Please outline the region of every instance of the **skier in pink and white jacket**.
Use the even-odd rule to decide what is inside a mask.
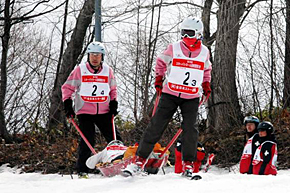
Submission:
[[[62,87],[62,98],[64,102],[64,107],[67,118],[74,118],[76,113],[78,119],[80,128],[80,129],[93,147],[95,144],[95,125],[98,127],[108,143],[114,139],[113,134],[113,128],[112,115],[116,115],[118,106],[117,97],[117,86],[113,71],[108,65],[104,63],[105,50],[103,44],[99,42],[93,42],[88,45],[87,49],[88,59],[86,63],[82,63],[73,70]],[[86,161],[92,153],[82,138],[81,138],[78,149],[77,170],[81,178],[82,175],[87,175],[89,168],[85,165]],[[116,136],[118,140],[122,140],[119,133],[116,129]],[[73,107],[73,98],[74,100],[74,110]]]
[[[180,107],[183,119],[182,126],[183,131],[181,136],[182,146],[182,156],[184,171],[184,175],[191,176],[194,169],[194,162],[196,158],[198,131],[195,125],[200,97],[202,93],[206,96],[209,96],[211,92],[210,84],[211,76],[211,63],[209,59],[210,54],[208,48],[202,44],[203,22],[199,19],[190,17],[183,20],[181,27],[181,40],[170,44],[164,52],[158,56],[155,69],[156,74],[155,87],[157,91],[162,92],[160,100],[157,109],[141,139],[137,152],[136,164],[137,170],[143,167],[156,142],[160,139],[170,120],[178,107]]]

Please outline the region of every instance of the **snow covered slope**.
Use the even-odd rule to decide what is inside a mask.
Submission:
[[[0,193],[103,193],[124,193],[169,193],[173,192],[186,193],[247,193],[251,192],[258,193],[290,193],[290,169],[286,170],[279,170],[277,176],[267,176],[245,175],[240,174],[237,172],[232,172],[214,167],[211,168],[208,173],[200,173],[204,179],[197,181],[193,181],[183,178],[178,175],[173,173],[173,168],[166,168],[166,175],[163,175],[161,171],[156,175],[130,177],[126,178],[121,176],[117,176],[110,178],[106,178],[100,175],[90,174],[90,179],[78,179],[76,175],[73,175],[73,180],[69,174],[63,176],[56,174],[43,175],[38,173],[19,174],[18,170],[4,166],[0,166]]]

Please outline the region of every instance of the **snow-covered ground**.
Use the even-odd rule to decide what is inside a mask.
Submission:
[[[103,192],[108,193],[164,193],[176,192],[183,193],[247,193],[251,192],[258,193],[290,193],[290,169],[286,170],[279,170],[277,176],[242,175],[234,171],[230,172],[227,170],[214,167],[211,168],[208,173],[199,172],[203,179],[198,181],[193,181],[180,177],[180,175],[174,174],[172,168],[166,168],[166,176],[161,171],[156,175],[130,177],[126,178],[119,176],[108,178],[98,175],[90,174],[90,179],[78,179],[76,175],[73,175],[73,179],[68,175],[51,174],[47,175],[36,173],[19,174],[18,170],[3,165],[0,168],[0,193],[99,193]]]

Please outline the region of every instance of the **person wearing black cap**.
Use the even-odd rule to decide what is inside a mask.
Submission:
[[[259,123],[260,122],[258,118],[254,116],[246,116],[244,120],[244,124],[246,128],[246,134],[248,138],[247,142],[245,145],[242,156],[240,162],[240,173],[243,173],[252,174],[252,170],[253,166],[252,164],[253,158],[254,153],[255,155],[256,150],[260,145],[258,132],[257,128]],[[246,141],[246,137],[245,135],[245,139]]]
[[[253,162],[252,161],[253,169],[253,174],[262,175],[276,175],[277,173],[276,163],[278,154],[277,151],[277,142],[273,133],[274,132],[274,128],[272,124],[268,121],[264,121],[259,124],[258,127],[259,136],[261,145],[259,146],[254,155]]]

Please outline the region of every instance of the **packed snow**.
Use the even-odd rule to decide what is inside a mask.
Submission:
[[[114,193],[118,192],[133,193],[160,193],[177,192],[214,193],[238,193],[253,192],[272,193],[276,192],[283,193],[290,193],[290,169],[286,170],[279,170],[277,176],[262,176],[241,174],[237,172],[237,167],[231,168],[231,172],[229,169],[223,169],[212,166],[207,173],[200,172],[202,179],[197,181],[184,178],[179,175],[174,173],[172,168],[169,167],[165,168],[165,176],[161,170],[157,175],[127,177],[127,178],[120,176],[109,177],[104,177],[99,174],[90,174],[90,179],[78,179],[77,175],[64,175],[56,174],[24,173],[20,174],[19,169],[10,168],[3,164],[0,168],[0,193],[74,193]]]

